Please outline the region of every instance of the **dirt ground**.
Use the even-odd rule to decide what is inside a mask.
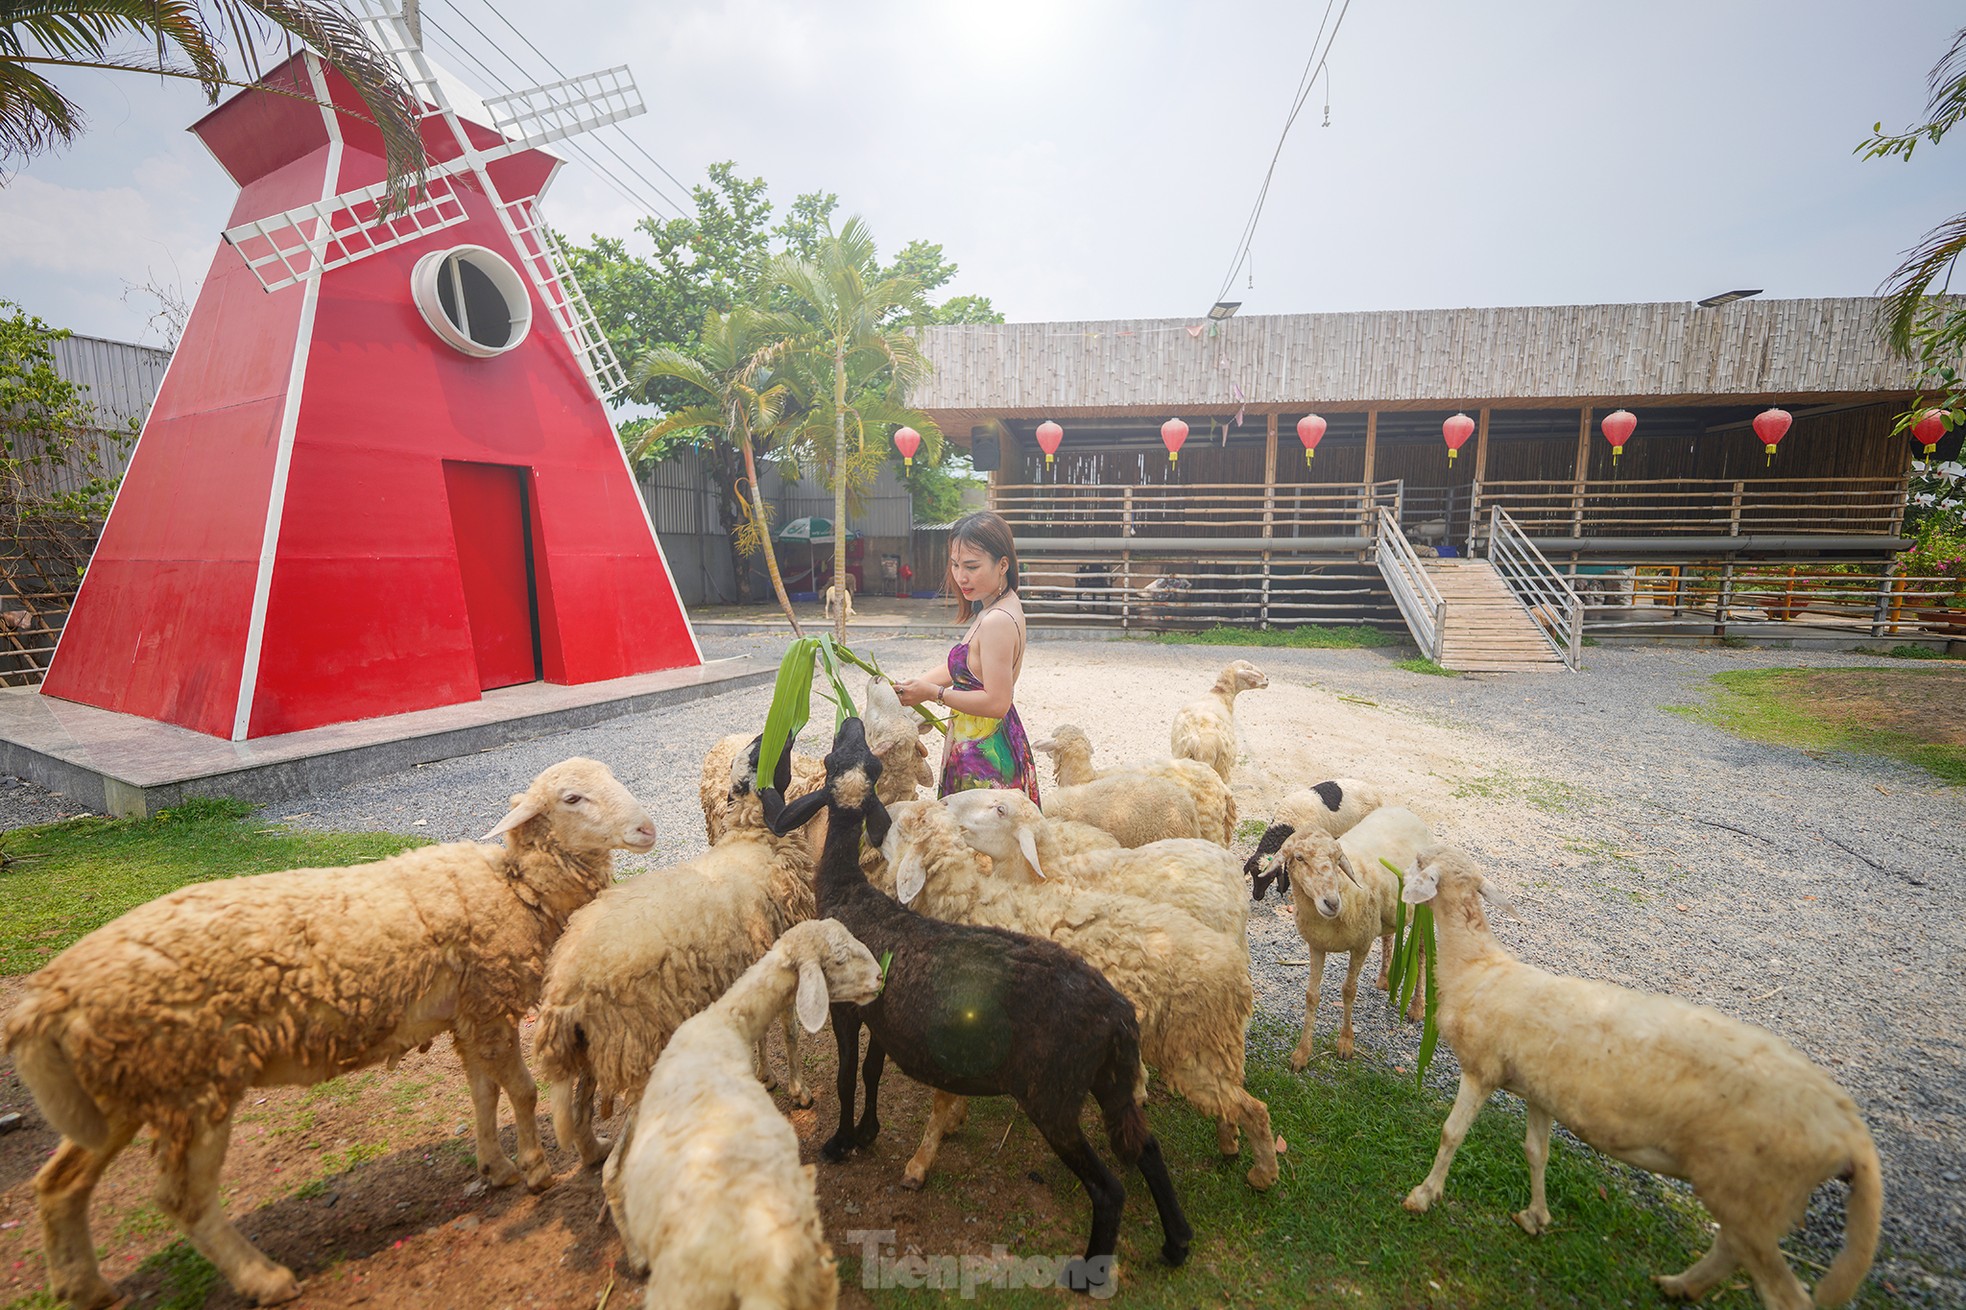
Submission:
[[[1893,671],[1888,669],[1853,671],[1823,671],[1791,676],[1788,680],[1809,693],[1809,713],[1833,724],[1903,732],[1940,745],[1966,746],[1966,716],[1960,713],[1960,697],[1966,678],[1952,670]]]

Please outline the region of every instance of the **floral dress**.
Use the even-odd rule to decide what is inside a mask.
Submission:
[[[952,710],[938,795],[979,788],[1006,788],[1024,791],[1035,805],[1040,802],[1037,774],[1029,741],[1014,706],[1000,720]],[[968,641],[952,647],[947,661],[955,690],[982,690],[984,685],[968,667]]]

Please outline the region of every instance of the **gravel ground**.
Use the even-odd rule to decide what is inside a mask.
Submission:
[[[1831,1071],[1858,1101],[1883,1153],[1886,1177],[1884,1251],[1875,1276],[1908,1303],[1966,1307],[1966,1027],[1952,1001],[1966,984],[1958,870],[1966,863],[1966,796],[1909,767],[1875,759],[1827,758],[1743,741],[1660,708],[1702,701],[1711,673],[1755,667],[1903,665],[1833,652],[1591,648],[1582,674],[1440,679],[1395,670],[1386,651],[1254,650],[1050,640],[1033,644],[1018,701],[1034,737],[1065,720],[1087,728],[1104,763],[1164,753],[1173,708],[1203,692],[1219,665],[1242,653],[1269,671],[1271,686],[1238,702],[1245,752],[1233,780],[1243,818],[1263,818],[1278,795],[1326,776],[1376,780],[1491,866],[1515,898],[1520,917],[1497,922],[1498,936],[1524,959],[1553,970],[1661,989],[1772,1028]],[[725,732],[762,723],[770,689],[748,690],[378,778],[269,811],[304,826],[475,836],[496,823],[505,797],[550,762],[578,753],[602,759],[649,804],[662,838],[654,855],[624,861],[624,871],[672,863],[703,848],[695,778],[705,749]],[[1303,945],[1272,899],[1251,917],[1252,958],[1263,1012],[1293,1026],[1303,1015]],[[1362,989],[1357,1020],[1361,1047],[1410,1069],[1418,1027],[1393,1025],[1380,994]],[[0,779],[0,830],[74,811],[48,792]],[[1819,1263],[1841,1240],[1842,1188],[1821,1190],[1799,1243]],[[867,647],[883,666],[900,674],[939,662],[942,643],[894,638]],[[776,658],[782,637],[715,635],[705,652]],[[1320,1034],[1335,1031],[1342,956],[1329,961]],[[1429,1081],[1451,1090],[1455,1062],[1443,1047]]]

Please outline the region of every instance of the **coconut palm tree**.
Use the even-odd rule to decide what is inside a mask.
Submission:
[[[667,379],[683,384],[698,396],[697,402],[675,410],[646,431],[630,454],[640,457],[665,435],[698,430],[741,449],[749,490],[748,511],[735,540],[740,555],[747,556],[761,549],[776,596],[795,635],[803,635],[786,590],[774,549],[768,509],[760,489],[755,450],[778,439],[798,404],[794,389],[772,362],[783,351],[782,338],[771,333],[772,320],[741,306],[726,315],[707,311],[694,354],[667,346],[651,349],[638,358],[631,372],[631,394],[639,395],[653,379]]]
[[[855,215],[836,232],[829,228],[810,259],[784,253],[772,262],[767,281],[790,298],[789,316],[797,330],[791,341],[804,360],[798,371],[818,381],[810,412],[815,422],[831,428],[831,446],[823,460],[834,491],[834,583],[846,586],[846,526],[849,482],[868,479],[886,450],[867,446],[868,428],[913,421],[930,437],[939,436],[932,423],[899,403],[900,392],[929,371],[911,335],[883,324],[895,314],[920,309],[924,296],[917,280],[904,276],[879,277],[875,243],[864,221]],[[836,610],[835,638],[845,641],[845,605]]]
[[[222,87],[248,85],[261,76],[261,39],[274,33],[305,43],[346,78],[382,133],[394,205],[407,197],[409,179],[422,175],[426,160],[417,127],[422,104],[387,56],[372,43],[355,20],[338,5],[293,0],[0,0],[0,160],[23,159],[73,142],[84,128],[83,113],[50,78],[56,69],[125,71],[196,80],[215,104]],[[247,81],[240,81],[220,53],[228,38]],[[314,101],[304,88],[261,84],[260,89]],[[133,41],[154,48],[154,55],[129,53]]]
[[[1885,327],[1893,346],[1908,351],[1922,318],[1929,310],[1924,298],[1934,282],[1949,278],[1951,269],[1966,251],[1966,214],[1958,214],[1930,231],[1905,257],[1883,286]],[[1928,76],[1927,121],[1899,133],[1885,134],[1879,122],[1871,137],[1857,147],[1857,153],[1864,159],[1896,157],[1909,161],[1921,140],[1937,144],[1949,130],[1966,120],[1966,29],[1962,29]],[[1952,346],[1960,345],[1956,325]]]

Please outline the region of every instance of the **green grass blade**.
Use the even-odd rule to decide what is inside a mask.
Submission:
[[[1435,962],[1437,953],[1433,917],[1430,907],[1420,906],[1415,917],[1415,933],[1425,941],[1425,960],[1426,990],[1422,1038],[1416,1063],[1416,1086],[1424,1088],[1424,1077],[1431,1063],[1439,1038],[1437,1018],[1438,994]]]
[[[835,732],[848,717],[857,716],[859,712],[843,679],[836,656],[840,647],[829,634],[822,634],[817,639],[816,651],[819,662],[823,667],[837,694]]]
[[[894,680],[882,670],[876,661],[858,654],[843,643],[833,642],[833,649],[837,656],[862,671],[891,682]],[[949,730],[947,722],[926,709],[922,704],[913,707],[915,714],[945,735]]]
[[[783,659],[766,720],[754,785],[761,787],[769,785],[788,742],[808,721],[810,710],[810,700],[816,638],[804,637],[791,642]]]

